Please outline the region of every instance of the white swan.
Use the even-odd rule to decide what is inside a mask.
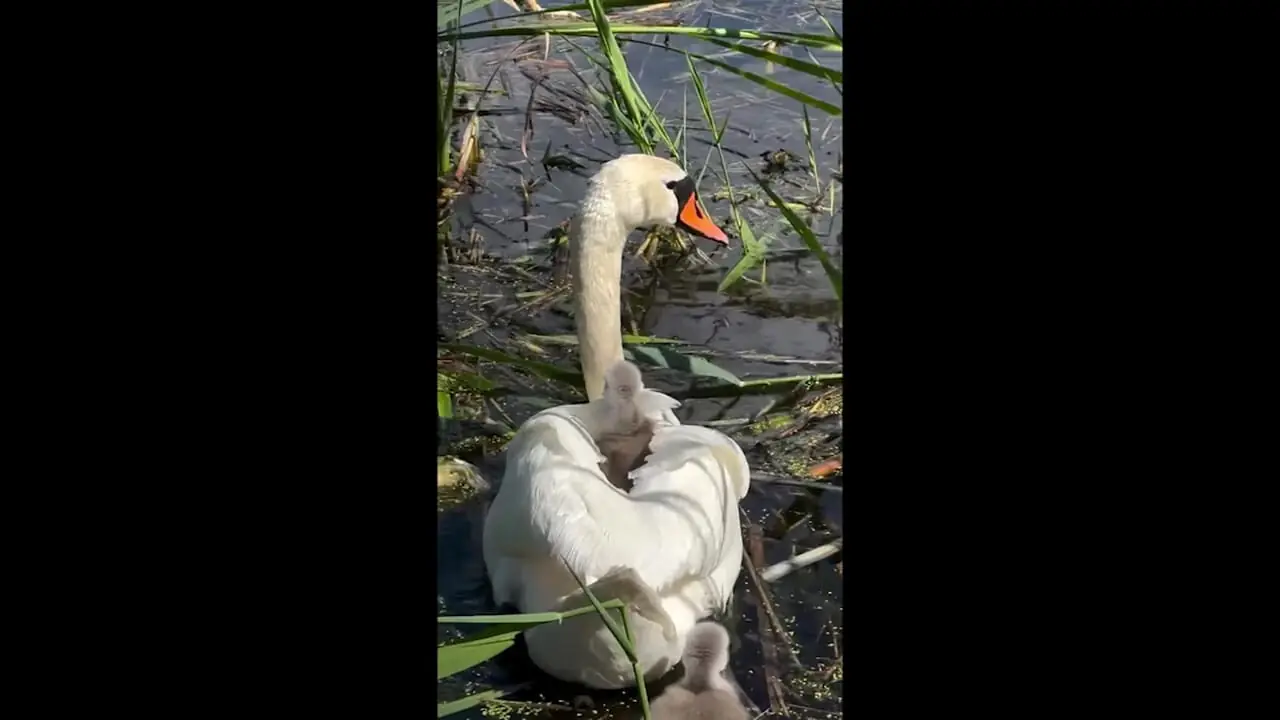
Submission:
[[[634,399],[654,433],[645,464],[633,473],[630,494],[613,486],[602,471],[600,451],[592,437],[600,437],[602,403],[565,405],[543,411],[524,423],[509,445],[504,479],[484,521],[483,551],[495,601],[530,613],[586,606],[587,602],[560,558],[603,600],[618,598],[626,601],[641,666],[647,679],[658,678],[679,661],[687,635],[697,621],[726,606],[740,570],[742,544],[737,505],[747,492],[750,471],[740,447],[727,436],[710,428],[681,425],[671,410],[680,403],[661,393],[642,388]],[[673,162],[646,155],[626,155],[605,164],[591,182],[570,234],[577,330],[588,399],[602,398],[605,372],[622,359],[620,315],[621,260],[627,233],[640,226],[658,223],[674,224],[726,245],[727,237],[699,210],[691,178]],[[565,681],[609,689],[635,685],[631,665],[599,618],[592,614],[534,628],[525,634],[530,657],[544,671]]]

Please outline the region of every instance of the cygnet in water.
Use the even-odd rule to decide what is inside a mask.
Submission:
[[[628,476],[631,471],[640,466],[648,452],[648,446],[653,436],[652,422],[645,419],[637,402],[638,394],[645,388],[639,369],[633,364],[624,360],[613,365],[605,374],[604,395],[599,401],[604,409],[600,426],[602,430],[595,439],[600,452],[607,460],[600,465],[611,483],[620,488],[629,491],[631,486]]]
[[[728,664],[729,635],[720,624],[708,621],[697,624],[689,634],[682,660],[685,668],[684,676],[678,683],[669,687],[652,705],[651,713],[654,720],[747,720],[749,716],[731,683],[722,675]]]

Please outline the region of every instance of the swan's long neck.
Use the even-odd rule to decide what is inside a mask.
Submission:
[[[620,291],[623,249],[627,233],[631,230],[619,217],[606,187],[601,182],[592,182],[570,234],[573,287],[576,304],[576,321],[580,353],[588,399],[595,400],[603,395],[605,371],[622,358]]]

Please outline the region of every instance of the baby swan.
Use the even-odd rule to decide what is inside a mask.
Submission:
[[[684,677],[677,683],[668,688],[652,705],[653,720],[747,720],[749,716],[733,687],[722,675],[728,663],[729,635],[720,624],[708,621],[699,623],[689,632],[682,660],[685,667]]]
[[[639,369],[633,364],[624,360],[616,363],[605,374],[604,396],[599,400],[603,408],[601,427],[602,431],[594,438],[601,453],[607,460],[600,466],[613,485],[628,492],[632,485],[627,475],[637,468],[648,453],[648,447],[653,435],[652,423],[644,417],[637,401],[639,392],[645,389]]]

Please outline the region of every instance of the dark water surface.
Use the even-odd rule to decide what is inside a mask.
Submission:
[[[455,233],[480,247],[498,273],[456,265],[442,271],[438,323],[447,339],[497,348],[527,334],[568,335],[574,332],[567,294],[539,301],[531,294],[553,287],[546,235],[571,216],[590,176],[602,162],[636,148],[618,144],[595,122],[549,106],[531,113],[534,131],[525,141],[529,159],[520,151],[533,77],[547,75],[535,98],[555,103],[555,88],[582,87],[571,72],[543,65],[541,40],[531,61],[501,61],[515,40],[465,41],[459,63],[466,80],[483,84],[495,69],[510,95],[486,100],[484,108],[513,111],[484,116],[481,133],[486,155],[478,175],[479,187],[456,205]],[[777,209],[754,202],[739,206],[758,237],[768,243],[767,283],[740,283],[721,294],[716,286],[743,253],[738,238],[727,251],[699,242],[711,264],[657,268],[628,256],[623,275],[641,334],[679,339],[742,379],[840,372],[843,339],[835,299],[819,264],[805,250]],[[769,587],[771,598],[806,672],[787,670],[788,661],[778,662],[795,717],[823,717],[804,708],[839,711],[843,673],[829,670],[833,659],[842,652],[843,580],[833,558],[792,573]],[[773,184],[785,199],[813,198],[799,104],[724,71],[700,64],[717,122],[731,118],[724,145],[734,192],[755,185],[743,164],[761,173],[765,151],[789,150],[802,169]],[[675,136],[686,100],[690,128],[686,166],[695,177],[709,163],[698,190],[717,224],[732,231],[718,154],[711,156],[683,54],[623,43],[629,66]],[[742,505],[751,521],[764,527],[764,565],[779,562],[842,534],[841,493],[755,483]],[[438,612],[459,615],[493,613],[480,548],[485,499],[480,497],[438,513]],[[735,28],[826,33],[811,4],[779,0],[750,0],[734,3],[686,2],[653,14],[653,21]],[[769,709],[756,595],[745,571],[739,579],[730,616],[724,619],[736,641],[730,666],[746,692],[761,709]],[[565,704],[576,691],[556,685],[513,658],[491,663],[441,685],[442,698],[450,699],[475,690],[534,683],[517,698]],[[841,107],[842,96],[819,79],[742,56],[707,43],[672,36],[669,43],[769,77]],[[751,417],[779,396],[689,400],[676,412],[684,423]],[[826,194],[832,171],[840,169],[841,119],[810,108],[815,154]],[[728,424],[720,428],[739,441],[756,471],[779,472],[775,449],[783,444],[777,433],[752,433]],[[529,391],[502,399],[502,409],[516,425],[543,407],[572,399],[522,377]],[[816,218],[812,227],[838,266],[841,262],[842,185],[835,183],[835,214]],[[595,694],[596,717],[634,713],[634,691]],[[570,58],[588,81],[599,82],[586,61],[563,42],[552,42],[549,60]],[[645,368],[646,383],[666,392],[688,387],[685,379]],[[469,457],[491,481],[501,477],[501,454]],[[539,160],[547,153],[569,157],[581,168],[547,171]],[[554,363],[577,365],[573,349],[541,344]],[[841,6],[819,3],[836,30],[843,32]],[[838,436],[837,417],[828,418],[817,435]],[[814,53],[828,67],[841,67],[837,53]],[[456,636],[456,628],[440,627],[437,640]],[[523,281],[501,274],[519,265]],[[513,13],[499,2],[492,7],[499,16]],[[580,46],[595,51],[594,41],[574,38]],[[780,50],[805,61],[803,49]],[[478,709],[454,717],[480,717]]]

